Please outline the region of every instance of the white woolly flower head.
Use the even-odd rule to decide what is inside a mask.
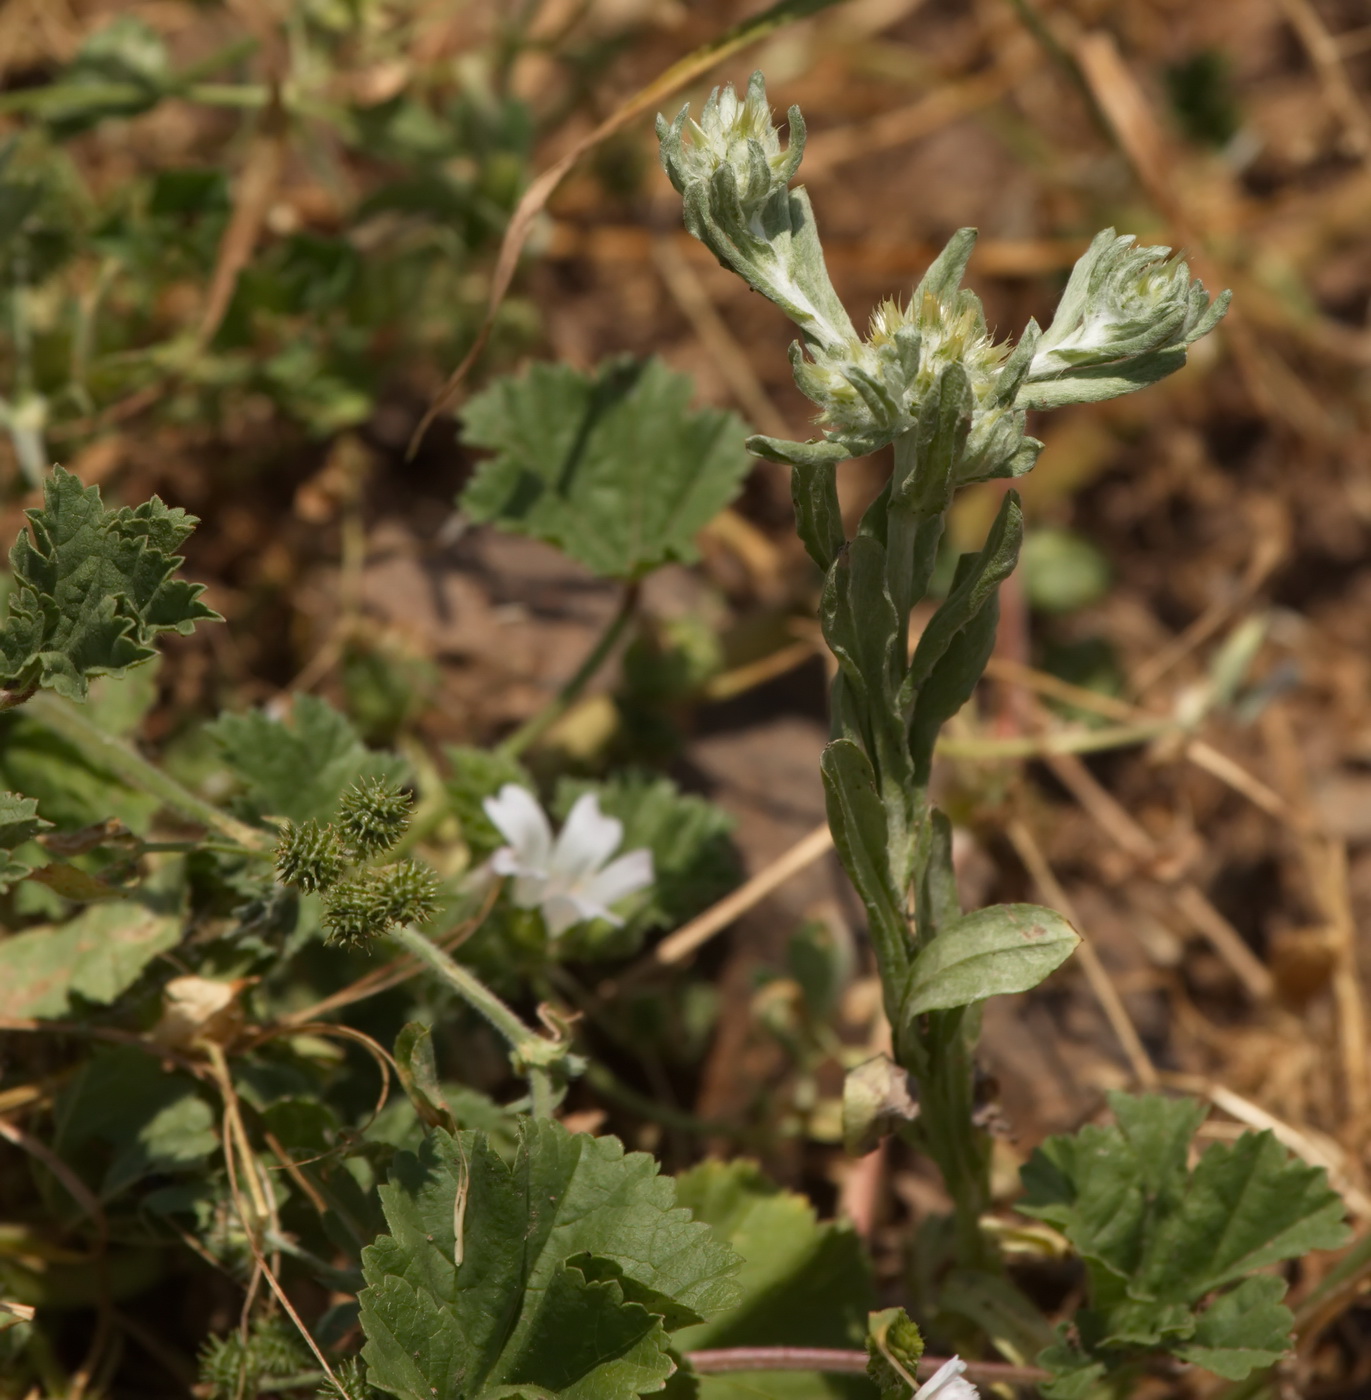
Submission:
[[[1209,331],[1223,315],[1229,301],[1226,292],[1211,303],[1200,282],[1191,280],[1189,266],[1164,246],[1135,247],[1135,238],[1107,229],[1098,235],[1076,264],[1052,324],[1039,343],[1029,375],[1030,381],[1076,367],[1109,363],[1165,349],[1181,349]]]
[[[711,181],[723,167],[731,171],[741,209],[748,214],[790,183],[802,158],[805,129],[798,108],[792,107],[788,115],[791,139],[784,151],[767,102],[763,74],[753,73],[745,98],[740,100],[732,84],[714,89],[705,104],[698,122],[690,119],[688,103],[670,124],[660,115],[657,120],[662,164],[676,189],[684,194],[689,184]]]
[[[958,1357],[954,1357],[947,1362],[926,1382],[915,1391],[912,1400],[979,1400],[979,1392],[976,1386],[964,1378],[966,1364]]]
[[[654,876],[652,853],[643,847],[611,859],[623,841],[623,823],[601,812],[597,795],[587,793],[578,798],[556,838],[544,810],[529,790],[515,784],[505,784],[496,796],[484,800],[484,812],[509,843],[496,851],[488,864],[495,873],[512,878],[511,895],[517,907],[540,910],[550,935],[555,938],[578,923],[600,918],[618,927],[624,922],[610,906],[652,884]]]

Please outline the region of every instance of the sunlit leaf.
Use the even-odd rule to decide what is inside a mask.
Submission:
[[[534,364],[524,376],[500,378],[467,405],[464,415],[464,441],[497,454],[480,465],[460,501],[472,518],[552,542],[598,575],[631,579],[669,561],[696,559],[694,535],[737,495],[750,460],[743,446],[745,427],[735,416],[714,409],[690,410],[692,383],[654,359],[643,362],[624,357],[605,362],[594,374],[585,375],[564,364]]]

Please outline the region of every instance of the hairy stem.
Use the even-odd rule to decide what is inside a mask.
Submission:
[[[637,582],[625,586],[619,606],[606,629],[576,672],[547,705],[500,744],[500,751],[511,757],[518,757],[541,738],[571,707],[604,664],[621,638],[635,612],[640,590]]]
[[[815,1371],[831,1373],[865,1373],[869,1357],[866,1351],[814,1347],[759,1346],[703,1350],[685,1353],[684,1359],[697,1374],[709,1374],[752,1371]],[[1037,1367],[997,1362],[967,1361],[965,1365],[968,1379],[985,1384],[1034,1384],[1047,1379],[1049,1373]],[[948,1358],[924,1356],[917,1367],[918,1379],[925,1380],[947,1363]]]
[[[500,998],[475,976],[419,931],[407,926],[399,926],[388,931],[387,937],[425,964],[445,981],[507,1041],[514,1059],[529,1077],[535,1117],[550,1117],[552,1109],[552,1082],[546,1059],[552,1043],[528,1025]]]
[[[201,825],[250,850],[264,851],[275,844],[272,834],[253,828],[225,813],[175,780],[121,739],[101,729],[73,704],[47,692],[40,692],[28,702],[27,713],[45,727],[75,747],[99,767],[158,800],[181,817]]]

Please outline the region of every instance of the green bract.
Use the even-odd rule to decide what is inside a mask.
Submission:
[[[1226,310],[1232,295],[1225,291],[1211,303],[1200,281],[1192,281],[1185,261],[1169,261],[1169,247],[1134,247],[1134,237],[1106,229],[1099,233],[1076,264],[1050,328],[1040,337],[1018,402],[1027,407],[1046,408],[1113,397],[1164,377],[1184,363],[1186,347],[1213,329]]]
[[[21,533],[9,555],[14,578],[6,620],[0,628],[0,684],[9,692],[0,705],[20,703],[41,686],[78,701],[86,699],[89,676],[118,674],[155,656],[155,637],[169,631],[189,635],[197,621],[223,619],[199,600],[204,586],[171,578],[183,560],[174,551],[191,533],[197,520],[181,509],[168,509],[157,496],[136,508],[104,509],[98,487],[84,488],[77,478],[57,465],[44,484],[44,507],[27,511],[33,537]]]

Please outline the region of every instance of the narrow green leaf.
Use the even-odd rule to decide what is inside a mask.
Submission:
[[[955,636],[969,624],[994,596],[1000,582],[1011,573],[1016,562],[1023,531],[1022,509],[1016,492],[1007,491],[984,546],[958,580],[953,590],[924,630],[911,663],[908,683],[917,691],[930,677],[937,662],[947,650]]]
[[[914,957],[902,1010],[905,1019],[930,1011],[960,1008],[996,995],[1027,991],[1038,984],[1068,957],[1081,940],[1065,919],[1050,909],[1026,904],[1007,904],[980,909],[949,924]]]
[[[1159,381],[1183,367],[1186,361],[1186,352],[1182,347],[1147,353],[1119,363],[1065,370],[1057,377],[1026,383],[1018,392],[1015,406],[1020,409],[1048,410],[1076,404],[1103,401],[1139,390]]]
[[[642,362],[624,356],[607,361],[591,376],[561,364],[534,364],[524,376],[499,378],[465,406],[464,442],[496,453],[480,465],[461,497],[461,505],[475,520],[552,542],[600,576],[633,579],[666,562],[695,560],[694,535],[736,497],[751,461],[743,447],[744,425],[733,415],[710,409],[691,411],[692,382],[654,359]]]
[[[792,460],[792,493],[797,531],[810,556],[822,571],[827,573],[844,547],[845,537],[840,504],[837,493],[835,468],[832,462],[823,460],[808,461]],[[749,439],[749,450],[753,450],[752,445],[758,439]]]
[[[881,965],[883,978],[901,979],[909,963],[908,926],[902,911],[902,901],[891,881],[888,864],[888,823],[870,761],[854,741],[840,738],[826,746],[821,761],[828,817],[836,848],[871,921],[871,933]]]

